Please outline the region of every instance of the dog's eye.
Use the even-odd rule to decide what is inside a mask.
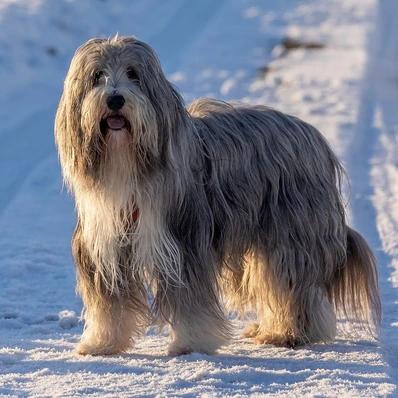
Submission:
[[[127,71],[127,77],[131,80],[139,80],[138,75],[134,69],[130,68]]]
[[[96,85],[100,82],[99,81],[104,74],[103,71],[97,71],[94,73],[93,80],[93,84]]]

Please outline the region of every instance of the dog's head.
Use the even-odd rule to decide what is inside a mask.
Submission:
[[[110,39],[91,39],[78,49],[73,58],[65,81],[63,94],[57,111],[55,131],[57,143],[66,180],[73,185],[73,177],[84,178],[89,182],[94,183],[101,178],[101,171],[109,157],[117,156],[120,151],[128,152],[137,173],[144,173],[164,161],[169,140],[176,134],[184,118],[185,111],[180,97],[164,76],[159,61],[150,46],[132,37],[115,37]]]

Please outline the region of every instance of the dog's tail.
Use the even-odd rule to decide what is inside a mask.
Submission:
[[[347,318],[353,318],[363,322],[362,324],[370,331],[373,336],[377,336],[379,327],[381,320],[381,305],[379,293],[378,278],[378,274],[376,260],[370,248],[364,238],[356,231],[348,227],[347,236],[347,259],[345,265],[337,271],[330,287],[330,295],[337,311],[342,311]]]

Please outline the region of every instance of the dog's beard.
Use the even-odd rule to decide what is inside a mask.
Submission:
[[[124,289],[123,283],[126,278],[122,275],[118,255],[122,246],[130,245],[134,247],[137,223],[133,216],[138,211],[139,181],[143,172],[145,158],[150,151],[156,157],[158,149],[158,141],[155,115],[153,109],[145,98],[121,91],[127,102],[119,112],[111,112],[105,105],[106,90],[93,90],[83,101],[81,124],[85,137],[85,151],[89,168],[91,167],[95,182],[89,186],[82,184],[76,196],[78,212],[86,245],[88,246],[92,259],[106,284],[111,291],[116,292]],[[131,272],[135,272],[134,264],[131,264]]]
[[[109,132],[104,144],[105,148],[100,165],[100,174],[95,189],[81,189],[76,196],[77,206],[84,239],[93,261],[96,265],[103,281],[107,284],[110,291],[116,292],[124,289],[125,276],[122,275],[118,255],[120,248],[131,243],[135,228],[134,221],[132,217],[137,208],[135,196],[136,178],[132,171],[134,166],[134,159],[131,148],[131,138],[128,132]]]

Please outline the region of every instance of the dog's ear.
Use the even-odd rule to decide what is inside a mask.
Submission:
[[[64,84],[63,92],[58,107],[55,120],[55,138],[64,172],[65,179],[68,183],[69,176],[87,166],[88,159],[85,150],[85,139],[87,139],[83,133],[81,125],[81,112],[83,100],[86,93],[90,88],[91,81],[87,77],[88,75],[89,65],[86,61],[92,51],[96,51],[97,45],[105,40],[95,38],[88,41],[76,50],[71,62]]]
[[[55,140],[59,155],[60,161],[61,163],[65,181],[69,185],[70,178],[76,167],[78,156],[76,152],[78,145],[75,144],[77,139],[76,135],[71,128],[72,123],[71,119],[73,116],[67,108],[66,92],[64,91],[61,97],[56,114],[55,123]]]
[[[149,99],[157,115],[157,123],[160,134],[170,138],[179,131],[184,120],[186,112],[182,98],[173,86],[166,78],[163,72],[159,61],[154,51],[150,46],[143,42],[135,41],[135,48],[139,47],[141,53],[140,66],[141,77],[140,81],[141,87],[144,92]]]
[[[83,158],[82,147],[83,135],[80,122],[81,108],[83,97],[84,86],[81,82],[81,78],[74,73],[77,69],[76,64],[76,54],[72,61],[66,78],[64,84],[62,95],[57,109],[55,121],[55,139],[65,179],[67,183],[71,175],[78,171],[79,164]]]
[[[64,89],[57,109],[55,121],[55,138],[66,182],[68,182],[70,176],[79,170],[80,164],[84,158],[83,149],[83,133],[81,129],[80,119],[81,111],[81,106],[83,94],[83,89],[77,82],[73,82],[73,76],[70,76],[70,70],[64,84]]]
[[[98,45],[106,40],[97,37],[89,40],[77,49],[72,59],[64,84],[64,88],[59,108],[59,112],[63,111],[66,127],[69,132],[77,134],[81,132],[80,120],[82,103],[86,94],[92,87],[92,66],[90,60],[93,58],[92,55],[98,53]]]

